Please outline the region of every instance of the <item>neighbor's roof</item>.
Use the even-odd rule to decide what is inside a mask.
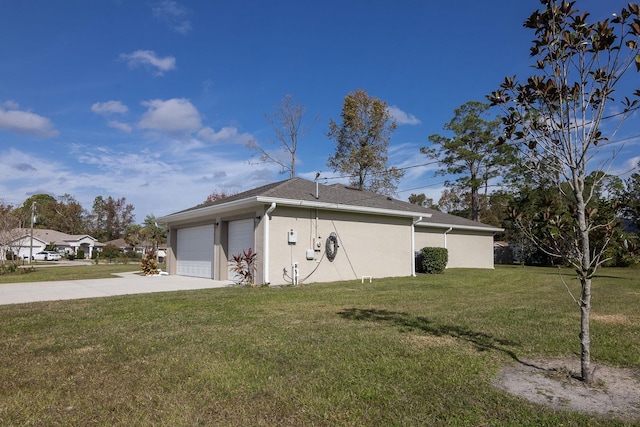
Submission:
[[[463,218],[447,214],[372,192],[360,190],[340,184],[326,185],[307,180],[300,178],[293,178],[259,187],[221,199],[201,204],[159,219],[165,221],[187,217],[192,217],[199,211],[206,212],[236,206],[244,202],[268,204],[275,202],[280,205],[311,207],[330,209],[350,210],[375,214],[399,215],[409,217],[424,218],[418,225],[478,229],[485,229],[489,231],[499,231],[500,229]]]
[[[47,229],[41,229],[33,228],[33,237],[38,239],[44,242],[48,243],[52,242],[58,245],[62,245],[66,244],[70,242],[75,242],[83,239],[84,238],[88,238],[95,241],[96,239],[90,236],[85,234],[81,235],[71,235],[61,232],[55,230]],[[26,236],[30,235],[30,229],[22,228],[22,236]]]

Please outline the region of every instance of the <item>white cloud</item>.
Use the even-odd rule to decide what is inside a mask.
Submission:
[[[389,113],[394,117],[398,125],[415,125],[422,124],[420,120],[414,116],[403,111],[395,106],[389,106],[388,109]]]
[[[192,28],[191,23],[187,18],[190,12],[190,10],[180,3],[168,0],[164,0],[152,8],[153,16],[161,21],[165,22],[173,31],[185,35],[190,32]]]
[[[19,108],[19,104],[12,100],[6,100],[2,105],[4,108],[9,109],[15,110]]]
[[[56,194],[51,193],[52,189],[60,188],[60,184],[73,176],[65,166],[50,156],[34,154],[13,148],[0,152],[0,188],[4,201],[15,206],[23,203],[25,199],[31,195],[39,193],[45,193],[57,196]]]
[[[141,176],[152,176],[156,174],[171,173],[177,171],[173,166],[159,159],[159,155],[155,154],[141,153],[129,153],[117,152],[110,148],[106,147],[93,147],[90,151],[80,146],[75,146],[74,151],[77,156],[77,160],[82,163],[91,165],[112,175],[125,175],[134,178]]]
[[[143,66],[151,66],[157,69],[156,75],[162,75],[167,71],[175,69],[176,63],[176,58],[169,56],[162,58],[158,57],[154,51],[148,50],[139,50],[129,54],[120,54],[120,59],[127,60],[130,67]]]
[[[142,105],[148,108],[138,123],[138,127],[142,129],[154,130],[168,133],[172,135],[189,134],[196,131],[202,127],[200,114],[193,104],[189,100],[182,98],[175,98],[167,100],[153,100],[142,102]]]
[[[617,165],[607,172],[613,175],[624,177],[631,174],[639,171],[640,167],[640,156],[633,156],[627,158],[621,163]]]
[[[207,142],[213,143],[224,142],[243,144],[247,143],[251,139],[253,139],[252,135],[248,133],[239,133],[235,127],[224,127],[217,132],[210,127],[203,127],[197,134],[198,137]]]
[[[39,137],[48,138],[59,135],[59,133],[49,119],[31,112],[18,110],[18,105],[12,101],[8,101],[2,104],[4,108],[0,108],[0,130],[6,130],[18,134],[30,135]]]
[[[132,132],[132,128],[129,124],[113,120],[112,120],[108,122],[108,126],[122,131],[127,133],[131,133]]]
[[[111,100],[103,103],[99,102],[94,103],[91,107],[91,111],[98,114],[112,114],[116,113],[121,114],[128,112],[128,107],[119,101]]]

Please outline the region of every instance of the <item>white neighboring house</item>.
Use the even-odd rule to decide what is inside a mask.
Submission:
[[[73,254],[77,256],[79,250],[83,250],[86,258],[90,258],[94,250],[98,247],[103,246],[98,240],[86,234],[80,235],[71,235],[53,230],[47,229],[33,229],[33,239],[31,239],[31,229],[18,229],[15,235],[19,236],[7,244],[7,250],[11,252],[20,259],[27,259],[32,255],[44,250],[50,243],[54,244],[57,252],[67,254]]]

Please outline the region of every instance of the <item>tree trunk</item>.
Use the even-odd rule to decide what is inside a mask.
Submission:
[[[478,191],[476,188],[472,188],[471,195],[471,219],[474,221],[479,222],[480,218],[479,217],[479,202]]]
[[[475,162],[472,162],[470,166],[471,188],[471,219],[474,221],[479,222],[479,202],[478,191],[479,189],[477,185],[477,172]]]
[[[589,385],[592,381],[593,371],[591,370],[590,355],[590,320],[591,298],[591,278],[587,277],[581,277],[581,284],[582,288],[580,304],[581,314],[581,330],[580,334],[581,350],[581,376],[583,381]]]
[[[581,312],[581,328],[580,332],[581,352],[581,372],[582,380],[588,384],[592,382],[592,375],[590,359],[590,323],[592,271],[589,232],[586,215],[586,206],[583,195],[584,187],[584,175],[574,173],[574,187],[573,191],[576,198],[577,218],[579,230],[577,238],[578,238],[581,261],[581,270],[580,274],[581,290],[580,308]]]

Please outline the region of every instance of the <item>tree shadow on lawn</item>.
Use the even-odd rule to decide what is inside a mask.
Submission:
[[[446,336],[465,341],[473,345],[478,352],[493,350],[501,352],[507,355],[520,364],[540,370],[547,370],[546,368],[540,367],[525,361],[521,360],[513,350],[508,347],[518,347],[517,343],[504,339],[498,338],[482,332],[476,331],[456,325],[446,325],[438,324],[422,316],[412,316],[407,313],[376,309],[347,308],[337,313],[342,318],[351,320],[389,323],[400,327],[402,331],[413,330],[417,330],[433,336],[440,337]]]

